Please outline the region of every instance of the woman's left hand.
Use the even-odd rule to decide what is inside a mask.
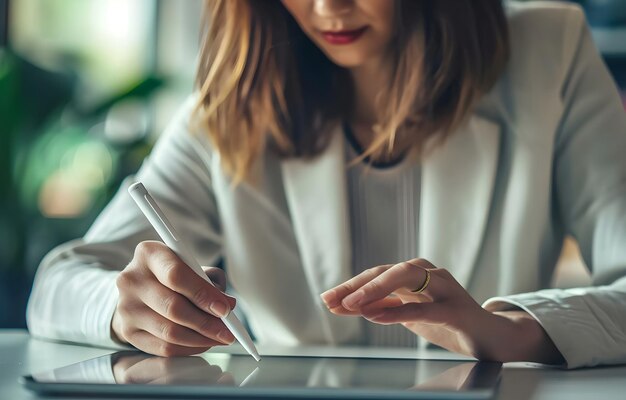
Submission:
[[[557,363],[564,362],[561,355],[538,322],[528,314],[522,311],[491,312],[481,307],[446,269],[437,268],[424,259],[414,259],[394,265],[390,264],[371,268],[340,285],[325,292],[321,296],[331,312],[338,315],[353,315],[362,316],[373,323],[386,324],[399,323],[430,342],[452,351],[485,360],[500,361],[531,361],[547,363]],[[430,280],[420,294],[411,291],[423,287],[426,281],[427,269],[430,274]]]

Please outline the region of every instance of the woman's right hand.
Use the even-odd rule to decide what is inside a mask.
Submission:
[[[117,281],[119,300],[112,319],[112,331],[118,341],[128,343],[145,352],[162,356],[183,356],[201,353],[216,345],[230,344],[236,339],[219,318],[228,314],[235,306],[235,299],[223,293],[218,287],[224,288],[226,280],[223,271],[218,268],[205,268],[205,271],[217,287],[212,286],[187,266],[163,243],[155,241],[144,241],[137,245],[133,259],[119,275]]]
[[[217,385],[234,386],[235,382],[232,374],[224,371],[218,365],[212,365],[202,357],[182,357],[166,358],[147,355],[137,352],[132,352],[136,354],[124,354],[119,357],[113,357],[112,370],[116,383],[125,384],[157,384],[206,385],[213,386]]]

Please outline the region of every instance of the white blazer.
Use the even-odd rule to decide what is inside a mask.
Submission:
[[[491,92],[480,103],[467,124],[453,134],[446,144],[423,161],[421,183],[419,256],[449,270],[477,301],[495,303],[501,309],[520,307],[536,317],[566,359],[568,367],[626,362],[626,277],[626,217],[626,117],[613,82],[593,44],[579,7],[554,3],[511,3],[508,8],[512,50],[511,62]],[[322,305],[319,294],[351,277],[350,234],[347,205],[344,141],[339,127],[330,146],[315,160],[281,160],[268,151],[258,161],[254,171],[258,184],[233,187],[220,166],[220,158],[203,134],[189,122],[193,102],[191,98],[182,108],[134,179],[130,177],[84,237],[56,248],[43,261],[37,275],[27,313],[30,332],[36,336],[110,346],[110,323],[118,295],[115,283],[116,274],[131,260],[137,242],[157,237],[125,190],[135,178],[144,182],[203,264],[212,265],[224,258],[230,284],[257,340],[264,343],[297,344],[359,344],[362,335],[359,319],[334,316]],[[592,269],[595,286],[568,290],[547,289],[566,233],[576,237],[587,265]]]

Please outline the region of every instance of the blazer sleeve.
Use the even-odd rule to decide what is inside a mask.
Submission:
[[[98,217],[84,237],[57,247],[45,257],[38,269],[27,309],[27,323],[32,336],[116,348],[120,347],[111,337],[111,319],[118,300],[116,277],[133,257],[135,246],[141,241],[159,239],[126,190],[134,181],[141,180],[159,203],[168,217],[203,265],[213,265],[221,256],[221,234],[217,205],[213,195],[210,171],[211,154],[202,137],[194,135],[190,130],[190,117],[195,101],[192,96],[183,105],[158,141],[150,156],[144,161],[136,177],[128,177],[112,200]]]
[[[566,233],[574,236],[578,242],[585,261],[592,272],[594,286],[564,290],[554,289],[489,299],[483,306],[501,310],[518,307],[532,315],[544,328],[564,357],[568,368],[608,364],[626,363],[626,116],[614,83],[595,47],[581,13],[577,13],[580,35],[577,49],[563,85],[562,96],[564,111],[556,141],[554,164],[554,201]]]

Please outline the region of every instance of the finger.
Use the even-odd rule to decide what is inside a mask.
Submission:
[[[378,310],[390,307],[395,307],[403,304],[400,299],[396,298],[387,297],[387,298],[379,300],[368,305],[364,309],[354,310],[349,310],[340,305],[334,308],[329,309],[333,314],[345,316],[361,316],[364,310],[366,309],[371,311]]]
[[[208,338],[216,340],[225,343],[232,343],[234,338],[225,325],[220,319],[201,310],[193,304],[185,297],[174,291],[162,285],[158,282],[154,282],[148,290],[138,290],[138,294],[141,301],[152,310],[169,320],[173,322],[193,330],[198,333]]]
[[[140,355],[130,356],[123,356],[117,359],[112,366],[114,377],[116,383],[127,383],[127,371],[135,365],[139,363],[147,357],[145,354],[137,353]]]
[[[408,322],[418,322],[432,324],[446,323],[449,316],[445,309],[439,303],[406,303],[398,306],[380,309],[363,310],[363,317],[372,322],[385,325]]]
[[[158,338],[146,331],[140,330],[133,332],[130,338],[131,343],[136,347],[141,350],[148,353],[166,357],[181,356],[187,356],[202,353],[208,350],[211,346],[195,347],[188,347],[174,344]]]
[[[149,259],[148,266],[156,278],[165,286],[183,295],[199,308],[220,318],[226,316],[230,311],[233,298],[225,294],[202,278],[180,260],[173,251],[166,247],[158,251],[153,251],[148,254]]]
[[[394,264],[387,264],[367,269],[344,283],[325,292],[320,295],[323,301],[324,301],[328,308],[334,308],[340,305],[343,299],[358,289],[390,268]]]
[[[422,258],[416,258],[406,261],[406,262],[420,267],[426,269],[433,270],[437,269],[437,267],[427,260]]]
[[[342,299],[342,305],[349,310],[355,310],[371,302],[378,300],[387,296],[399,289],[408,289],[419,288],[423,286],[426,280],[426,270],[420,266],[411,263],[403,262],[391,267],[365,284],[360,289]],[[431,271],[431,278],[428,287],[422,292],[430,294],[431,287],[435,285],[435,277]]]
[[[215,286],[223,292],[225,292],[227,285],[227,281],[225,273],[221,268],[214,267],[210,267],[202,266],[202,268],[211,281],[215,284]]]
[[[115,367],[118,367],[124,370],[126,370],[138,363],[139,363],[146,358],[146,355],[139,353],[136,354],[138,355],[126,355],[119,358],[115,361]]]
[[[218,379],[216,382],[217,384],[225,386],[233,386],[235,385],[235,381],[234,377],[231,373],[227,372],[224,372]]]
[[[167,342],[187,347],[209,347],[232,343],[235,339],[229,332],[230,336],[217,334],[215,339],[204,336],[193,330],[182,325],[176,323],[164,317],[147,307],[135,313],[135,323],[138,328],[146,331],[158,338]]]
[[[204,364],[200,369],[180,368],[178,369],[170,368],[164,373],[158,376],[154,376],[152,380],[148,383],[153,384],[171,385],[172,384],[194,384],[200,382],[204,384],[212,384],[216,383],[222,372],[221,368],[217,366]],[[189,359],[185,358],[185,362]]]
[[[167,360],[172,360],[172,358],[152,357],[148,357],[124,371],[124,379],[126,383],[150,383],[155,377],[159,377],[167,374]]]
[[[145,377],[146,373],[138,373],[140,374],[135,373],[136,368],[132,367],[128,369],[117,369],[114,373],[116,383],[121,384],[144,384],[150,381]],[[142,369],[138,371],[143,371]]]
[[[169,358],[159,357],[151,357],[151,362],[144,365],[137,365],[136,368],[140,368],[144,372],[146,379],[150,384],[161,383],[165,384],[170,383],[182,383],[189,382],[191,383],[200,381],[210,383],[213,381],[212,376],[221,373],[221,368],[210,366],[207,361],[200,357],[173,357]]]

